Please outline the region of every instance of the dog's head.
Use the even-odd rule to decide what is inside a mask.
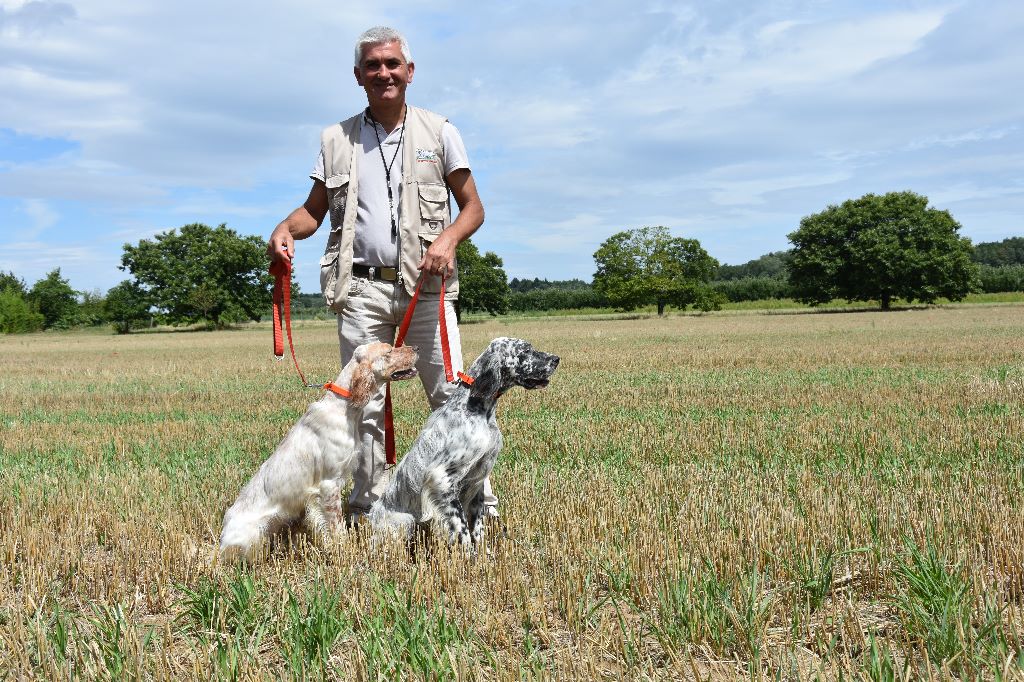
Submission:
[[[495,397],[517,385],[529,389],[544,388],[560,362],[559,356],[538,351],[527,341],[515,338],[501,337],[493,340],[474,363],[469,372],[474,378],[470,395],[487,398]]]
[[[360,407],[365,405],[381,385],[389,381],[405,380],[416,376],[417,372],[415,367],[418,357],[417,349],[412,346],[403,346],[395,348],[388,344],[376,342],[362,345],[357,347],[350,362],[355,364],[352,370],[349,390],[351,394],[350,403]]]

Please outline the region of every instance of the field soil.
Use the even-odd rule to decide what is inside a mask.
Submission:
[[[112,335],[92,331],[0,337],[0,679],[481,679],[714,679],[1024,679],[1024,304],[942,307],[891,312],[740,313],[621,319],[497,319],[463,325],[464,356],[471,361],[494,336],[518,336],[563,359],[547,390],[510,390],[498,409],[506,445],[492,477],[502,513],[474,557],[427,537],[411,557],[405,546],[371,540],[365,528],[322,546],[295,532],[256,567],[223,566],[214,553],[224,510],[318,392],[302,388],[290,362],[274,362],[267,324],[224,331]],[[340,367],[334,323],[307,321],[294,330],[303,369],[315,381],[333,380]],[[398,449],[408,448],[429,413],[420,385],[415,380],[394,386]]]

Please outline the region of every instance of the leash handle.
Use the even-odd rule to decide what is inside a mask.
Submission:
[[[312,388],[319,388],[323,386],[308,384],[299,366],[295,352],[291,327],[290,302],[290,284],[292,269],[291,258],[286,249],[285,257],[274,261],[270,267],[270,274],[275,277],[273,293],[273,351],[276,358],[280,360],[283,356],[282,320],[286,331],[288,343],[295,368],[304,386]]]
[[[272,263],[270,267],[270,274],[274,276],[274,283],[272,293],[273,340],[273,354],[277,360],[282,360],[284,351],[283,346],[283,338],[281,314],[282,312],[282,298],[284,295],[284,286],[282,278],[278,273],[276,269],[276,263]],[[290,280],[288,286],[288,293],[290,298]],[[290,272],[287,276],[290,278]],[[287,266],[285,269],[290,270]]]

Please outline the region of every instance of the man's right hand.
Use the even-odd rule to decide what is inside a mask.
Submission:
[[[294,239],[288,227],[284,223],[280,223],[273,231],[268,241],[267,253],[272,262],[285,258],[291,259],[294,255]]]

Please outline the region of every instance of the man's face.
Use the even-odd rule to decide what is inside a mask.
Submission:
[[[370,104],[386,104],[394,102],[404,102],[406,86],[413,81],[414,63],[405,61],[398,42],[364,46],[361,64],[353,69],[357,83],[365,89]]]

